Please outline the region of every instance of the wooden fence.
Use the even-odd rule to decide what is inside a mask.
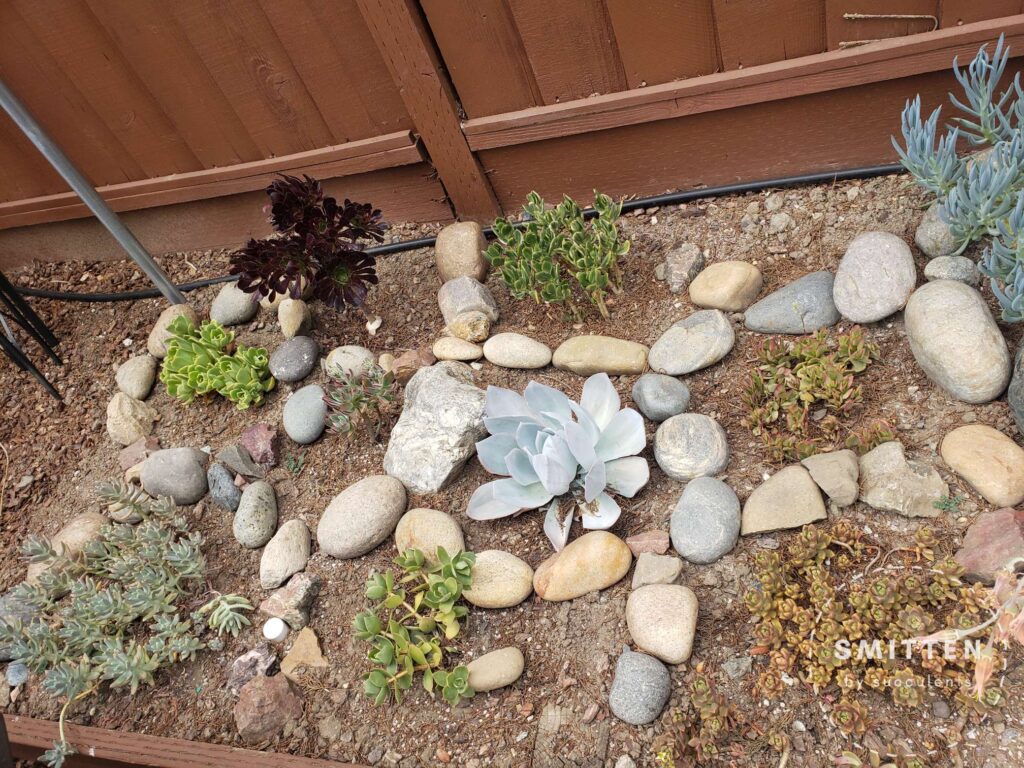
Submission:
[[[1023,0],[401,0],[0,0],[0,75],[151,248],[158,252],[236,243],[266,229],[260,191],[277,172],[315,174],[339,195],[374,201],[391,220],[436,221],[458,217],[485,220],[518,207],[529,190],[589,198],[594,187],[615,195],[650,193],[892,161],[889,141],[905,99],[920,91],[928,103],[939,103],[952,83],[948,65],[1005,32],[1015,52],[1024,53]],[[85,209],[5,115],[0,120],[0,267],[29,259],[115,255],[117,251]]]

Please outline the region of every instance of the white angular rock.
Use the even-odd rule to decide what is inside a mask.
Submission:
[[[955,398],[970,403],[985,403],[997,398],[1007,388],[1011,373],[1011,361],[1006,342],[981,294],[973,288],[957,281],[939,280],[922,285],[910,298],[904,314],[904,324],[910,347],[918,364],[931,380]]]
[[[947,485],[933,468],[906,460],[902,444],[896,440],[882,444],[860,457],[860,500],[876,509],[896,512],[907,517],[935,517],[940,513],[933,503],[949,495],[949,489]]]
[[[801,461],[801,463],[809,472],[814,481],[836,506],[844,507],[854,503],[858,496],[859,462],[856,453],[851,450],[845,449],[824,453],[816,454]]]
[[[298,299],[285,298],[278,306],[278,319],[282,333],[287,340],[298,335],[307,335],[312,326],[312,315],[308,306],[304,300]]]
[[[106,426],[108,434],[113,441],[122,446],[128,446],[152,433],[154,422],[160,418],[157,411],[147,404],[131,397],[120,390],[112,398],[108,404],[106,412],[107,417]]]
[[[460,314],[471,311],[479,311],[486,315],[493,323],[499,319],[499,313],[497,305],[489,290],[477,280],[466,275],[444,283],[438,293],[438,301],[445,323],[450,324]]]
[[[385,472],[402,481],[412,492],[424,494],[439,491],[453,480],[469,457],[475,453],[475,443],[487,433],[483,423],[485,392],[473,385],[472,370],[464,364],[455,362],[442,362],[418,371],[406,385],[404,405],[401,416],[392,430],[384,462]]]

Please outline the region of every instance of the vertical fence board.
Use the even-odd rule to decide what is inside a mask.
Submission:
[[[1019,0],[941,0],[940,17],[940,26],[944,28],[1008,16],[1024,12],[1024,3]]]
[[[239,118],[193,50],[181,29],[161,0],[136,0],[126,3],[115,0],[87,0],[88,5],[124,58],[149,89],[190,149],[206,169],[260,159],[260,151],[252,141]]]
[[[202,165],[180,137],[166,114],[117,50],[97,20],[83,3],[54,0],[9,0],[33,32],[37,39],[66,75],[68,79],[146,174],[155,176],[201,169]]]
[[[606,94],[624,90],[628,87],[609,18],[602,0],[560,0],[554,3],[547,0],[510,0],[511,9],[545,105],[587,97],[594,94]]]
[[[936,25],[932,19],[845,19],[843,14],[860,14],[886,16],[905,15],[939,16],[939,0],[826,0],[826,36],[828,50],[835,50],[841,47],[841,43],[878,40],[932,31]]]
[[[220,4],[214,14],[202,0],[179,0],[168,6],[184,30],[192,46],[227,98],[234,106],[253,142],[258,146],[263,157],[295,153],[331,144],[333,138],[295,71],[282,46],[257,5],[231,0]]]
[[[823,52],[825,48],[825,0],[713,0],[720,52],[724,69],[731,70],[785,60]]]
[[[716,44],[715,23],[711,0],[652,0],[639,4],[631,0],[606,0],[608,12],[613,29],[628,86],[632,88],[663,83],[678,79],[708,74],[720,70],[720,63]]]
[[[542,105],[542,97],[508,5],[508,0],[421,0],[421,4],[442,58],[452,80],[460,102],[468,118],[481,117]]]
[[[458,215],[482,220],[495,216],[499,211],[492,189],[477,159],[471,151],[461,128],[455,100],[448,81],[440,72],[440,66],[425,24],[413,0],[358,0],[359,8],[384,59],[451,201]]]

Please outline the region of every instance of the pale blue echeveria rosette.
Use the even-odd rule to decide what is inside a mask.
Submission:
[[[493,520],[548,505],[543,529],[557,551],[565,546],[577,510],[586,529],[609,529],[618,519],[622,510],[612,494],[631,498],[649,481],[648,461],[636,455],[647,445],[643,419],[635,410],[621,407],[620,398],[606,373],[588,377],[578,404],[556,389],[532,381],[522,394],[492,385],[487,391],[484,423],[491,435],[476,444],[479,460],[486,470],[504,478],[484,484],[475,491],[468,505],[467,516],[476,520]]]

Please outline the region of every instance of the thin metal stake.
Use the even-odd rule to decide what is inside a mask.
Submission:
[[[185,304],[185,298],[146,250],[59,147],[45,132],[27,109],[1,79],[0,82],[0,104],[27,137],[38,149],[149,278],[171,304]]]

